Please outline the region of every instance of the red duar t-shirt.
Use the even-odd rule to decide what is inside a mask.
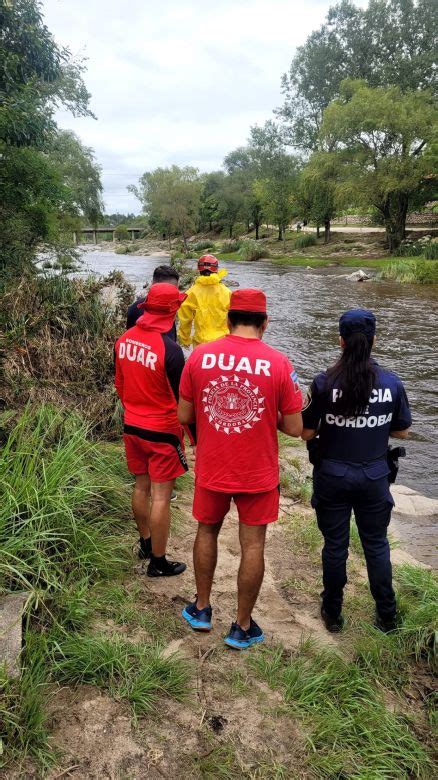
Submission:
[[[181,379],[180,396],[195,405],[197,433],[196,476],[198,484],[211,490],[234,493],[239,492],[253,493],[271,490],[279,484],[278,445],[277,430],[278,414],[292,414],[302,411],[302,398],[295,370],[286,356],[258,339],[250,339],[228,334],[219,340],[197,347],[186,363]]]

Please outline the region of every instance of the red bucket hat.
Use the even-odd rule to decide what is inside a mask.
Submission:
[[[182,303],[186,299],[187,294],[179,291],[175,285],[164,283],[157,283],[152,285],[144,302],[138,306],[144,310],[144,314],[138,319],[137,324],[146,328],[152,328],[166,333],[171,328],[178,310]]]
[[[246,288],[248,289],[239,289],[232,292],[230,302],[229,311],[242,311],[267,314],[266,299],[266,295],[262,290],[258,289]]]

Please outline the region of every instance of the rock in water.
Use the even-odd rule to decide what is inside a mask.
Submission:
[[[22,620],[25,607],[29,594],[25,593],[13,593],[5,596],[0,599],[0,665],[5,664],[7,674],[11,677],[18,677],[20,674],[20,657],[22,646]]]
[[[368,280],[370,280],[372,277],[361,269],[359,269],[359,270],[348,275],[347,276],[346,278],[351,281],[362,282]]]

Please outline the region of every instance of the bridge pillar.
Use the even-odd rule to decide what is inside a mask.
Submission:
[[[134,241],[135,235],[135,231],[133,230],[131,230],[131,240]]]
[[[97,244],[97,231],[95,230],[93,230],[93,240],[94,244]]]

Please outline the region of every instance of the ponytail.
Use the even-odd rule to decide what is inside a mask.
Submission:
[[[353,417],[364,413],[376,380],[376,370],[370,358],[373,339],[360,332],[354,332],[345,339],[345,346],[341,356],[334,366],[328,369],[327,373],[331,388],[336,383],[337,388],[342,391],[336,403],[337,410],[345,417]]]

